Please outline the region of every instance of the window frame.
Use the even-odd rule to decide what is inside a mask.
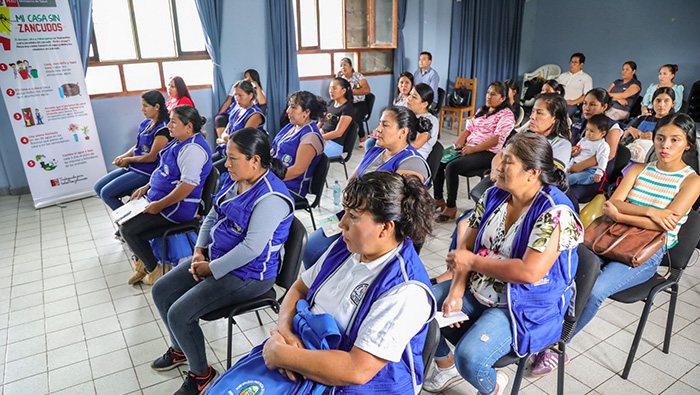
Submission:
[[[144,90],[132,91],[127,91],[124,69],[124,65],[147,63],[157,63],[160,75],[160,87],[155,89],[163,93],[167,92],[165,77],[163,73],[163,62],[194,60],[210,60],[211,58],[205,48],[203,51],[181,51],[181,42],[177,17],[177,9],[176,0],[169,0],[171,21],[171,27],[175,41],[175,48],[176,54],[172,57],[150,58],[142,58],[138,37],[138,30],[133,3],[134,0],[126,0],[127,3],[136,54],[136,58],[127,60],[99,61],[99,54],[94,27],[91,33],[91,47],[93,52],[93,56],[89,58],[88,68],[94,66],[118,66],[121,82],[122,92],[116,92],[96,94],[91,94],[89,98],[94,99],[140,95]],[[212,88],[212,84],[205,84],[201,85],[188,85],[189,90],[205,89]]]
[[[357,58],[353,68],[365,76],[389,75],[393,74],[393,71],[373,72],[364,73],[361,69],[361,58],[363,52],[370,52],[391,50],[393,55],[397,45],[398,33],[398,0],[392,0],[393,10],[392,43],[388,44],[374,44],[375,34],[375,27],[374,14],[376,0],[367,0],[367,35],[368,47],[360,48],[348,48],[347,39],[346,16],[344,11],[342,14],[342,26],[343,44],[344,48],[330,49],[320,49],[321,36],[320,25],[320,11],[319,2],[324,0],[314,0],[316,11],[316,24],[318,41],[316,46],[301,46],[301,29],[297,27],[301,25],[301,16],[299,11],[301,8],[300,0],[291,0],[295,2],[295,14],[294,16],[296,25],[297,55],[314,54],[330,54],[331,74],[323,75],[317,75],[300,77],[300,81],[331,79],[335,77],[333,70],[337,67],[333,63],[334,54],[339,53],[357,53]],[[342,0],[342,10],[346,11],[346,0]]]

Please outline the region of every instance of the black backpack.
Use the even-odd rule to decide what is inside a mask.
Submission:
[[[448,99],[449,107],[467,107],[471,105],[472,99],[472,90],[463,88],[459,88],[453,90]]]

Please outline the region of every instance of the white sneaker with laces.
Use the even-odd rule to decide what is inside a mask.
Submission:
[[[440,393],[458,384],[462,379],[454,364],[450,367],[444,369],[434,366],[430,375],[424,379],[422,389],[431,393]]]
[[[501,371],[497,371],[497,385],[498,385],[497,389],[498,390],[491,394],[492,395],[503,395],[507,386],[509,381],[509,377],[508,376],[505,372]],[[478,390],[475,395],[482,395]]]

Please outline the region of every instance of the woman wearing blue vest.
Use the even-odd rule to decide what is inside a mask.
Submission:
[[[131,285],[143,280],[144,284],[151,285],[162,275],[162,269],[153,253],[149,240],[160,237],[166,229],[175,224],[192,220],[197,213],[204,183],[212,168],[210,147],[200,131],[206,121],[195,108],[187,105],[174,107],[168,127],[173,140],[158,153],[159,163],[151,176],[149,183],[135,191],[131,198],[135,199],[145,196],[149,203],[141,214],[134,217],[120,227],[120,234],[137,257],[134,272],[127,282]]]
[[[141,94],[142,112],[146,118],[139,126],[136,144],[125,153],[115,158],[112,164],[119,167],[98,180],[94,188],[98,196],[113,210],[123,205],[119,197],[124,195],[148,183],[151,174],[158,164],[157,153],[172,139],[168,129],[169,114],[165,105],[165,100],[162,94],[154,89]]]
[[[287,173],[283,180],[289,190],[302,196],[306,195],[317,163],[320,159],[324,149],[324,139],[315,121],[319,121],[325,110],[325,102],[308,91],[298,91],[290,95],[287,101],[288,105],[287,111],[290,121],[274,138],[271,154],[282,161],[287,168]]]
[[[583,229],[569,200],[563,192],[567,187],[566,173],[554,165],[552,149],[545,137],[531,132],[524,132],[516,135],[502,152],[496,184],[483,195],[470,218],[469,228],[456,249],[448,253],[447,267],[453,274],[452,280],[436,284],[433,288],[437,302],[445,315],[460,310],[468,315],[473,324],[456,345],[453,356],[443,338],[435,355],[437,366],[422,388],[430,392],[442,392],[464,378],[482,394],[503,394],[509,378],[503,371],[497,372],[491,365],[501,357],[513,351],[520,355],[539,351],[560,338],[564,314],[568,310],[572,284],[578,267],[577,245],[582,241]]]
[[[690,210],[700,194],[700,178],[689,164],[691,158],[697,158],[695,122],[686,114],[676,114],[663,126],[654,135],[654,150],[659,155],[657,161],[635,164],[630,168],[609,200],[605,202],[602,209],[603,213],[614,221],[646,229],[666,231],[666,244],[645,262],[634,268],[624,263],[610,260],[604,257],[598,256],[602,268],[575,328],[574,337],[593,319],[604,300],[612,295],[647,281],[655,274],[667,250],[672,248],[679,242],[678,233],[681,227],[687,220]],[[555,370],[558,365],[558,358],[554,351],[545,350],[530,358],[534,364],[532,374],[538,376],[544,376]]]
[[[380,124],[377,128],[377,145],[367,151],[361,162],[349,178],[348,182],[355,178],[367,173],[381,170],[394,172],[404,175],[416,175],[426,186],[430,178],[430,172],[426,161],[411,144],[419,133],[429,132],[427,122],[420,123],[414,113],[406,107],[400,107],[390,106],[382,113]],[[310,234],[304,255],[303,262],[307,269],[313,265],[323,253],[340,235],[326,237],[320,228]]]
[[[204,337],[198,322],[200,317],[219,308],[252,299],[267,292],[273,286],[280,261],[280,250],[287,238],[293,217],[294,204],[282,179],[287,168],[276,158],[271,157],[268,139],[265,133],[253,128],[244,128],[231,136],[227,145],[226,167],[229,175],[214,198],[214,206],[202,224],[192,261],[178,265],[153,286],[152,293],[154,302],[170,334],[171,345],[164,355],[150,365],[156,371],[167,371],[185,363],[189,363],[189,372],[177,395],[202,394],[216,378],[217,372],[207,363]]]
[[[225,169],[224,164],[226,160],[226,144],[230,135],[237,131],[247,127],[257,128],[262,131],[265,121],[265,117],[261,110],[256,103],[257,97],[257,91],[254,85],[249,80],[240,80],[233,85],[234,97],[236,105],[229,114],[228,123],[221,133],[217,130],[218,137],[216,141],[217,145],[216,150],[217,151],[213,159],[215,162],[214,164],[221,173],[225,173]]]
[[[295,381],[299,375],[333,387],[344,394],[376,393],[381,394],[418,394],[423,380],[422,353],[429,323],[436,309],[427,273],[413,246],[413,242],[422,243],[432,229],[433,200],[420,179],[414,176],[402,176],[393,172],[380,171],[366,174],[350,181],[344,192],[343,203],[346,213],[340,221],[342,236],[312,269],[305,271],[289,290],[281,306],[277,328],[271,329],[271,338],[264,344],[263,357],[268,368],[278,370]],[[342,335],[339,350],[306,350],[292,329],[298,299],[307,299],[313,314],[327,313],[333,317]]]

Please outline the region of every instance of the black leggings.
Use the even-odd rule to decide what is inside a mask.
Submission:
[[[360,138],[364,138],[365,134],[363,118],[369,113],[369,109],[368,105],[366,101],[361,101],[353,104],[353,110],[354,114],[353,116],[353,120],[358,126],[358,134]]]
[[[434,195],[435,199],[443,199],[443,191],[445,180],[447,184],[447,196],[446,205],[451,208],[456,207],[456,200],[458,192],[459,182],[459,176],[468,174],[469,172],[480,169],[488,170],[491,166],[491,162],[495,154],[488,151],[480,151],[454,159],[447,164],[441,163],[434,180]]]
[[[121,235],[133,252],[144,264],[148,272],[154,271],[158,263],[150,244],[149,240],[159,237],[169,228],[176,224],[159,214],[153,214],[141,213],[120,226],[120,231]]]

